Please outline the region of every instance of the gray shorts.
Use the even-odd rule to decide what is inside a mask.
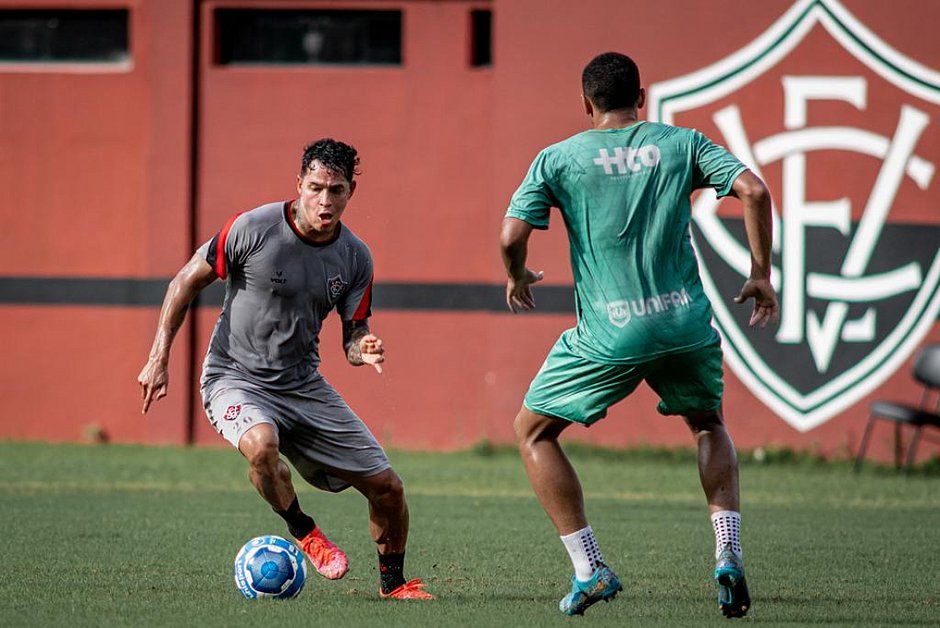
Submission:
[[[237,449],[242,434],[255,425],[268,422],[278,430],[279,448],[305,480],[320,489],[337,493],[349,487],[349,483],[329,474],[328,469],[336,469],[365,477],[376,474],[390,467],[386,454],[369,429],[325,379],[319,375],[300,391],[269,391],[239,379],[221,377],[214,379],[200,390],[208,419],[216,430]]]

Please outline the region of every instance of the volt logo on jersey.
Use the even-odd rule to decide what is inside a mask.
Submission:
[[[622,175],[631,172],[638,172],[645,168],[652,168],[659,164],[661,155],[659,148],[651,144],[637,148],[623,147],[613,147],[613,155],[605,148],[599,149],[599,156],[592,160],[594,164],[601,166],[607,175],[613,175],[616,167],[616,174]]]
[[[872,392],[903,364],[935,323],[940,307],[940,216],[937,212],[937,164],[940,160],[940,75],[890,48],[835,0],[799,0],[762,36],[727,59],[692,74],[650,87],[650,116],[653,120],[697,128],[726,146],[754,172],[769,182],[775,198],[772,278],[781,300],[781,322],[775,334],[747,333],[748,309],[727,303],[749,273],[750,259],[739,204],[722,204],[710,190],[699,195],[693,203],[693,234],[705,291],[712,302],[729,364],[744,384],[791,425],[802,431],[812,429]]]

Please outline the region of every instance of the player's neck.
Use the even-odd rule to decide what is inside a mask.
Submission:
[[[600,130],[624,128],[635,124],[638,120],[637,110],[633,108],[627,109],[620,109],[603,112],[595,112],[592,116],[592,125],[595,130]]]

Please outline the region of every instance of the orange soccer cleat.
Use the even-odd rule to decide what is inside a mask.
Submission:
[[[430,600],[435,599],[435,596],[424,590],[425,584],[421,579],[413,579],[400,586],[388,593],[384,593],[379,589],[380,597],[403,600],[409,599],[422,600]]]
[[[316,569],[323,577],[333,580],[342,578],[348,570],[348,561],[345,553],[333,543],[328,540],[319,527],[315,527],[309,534],[299,541],[300,547]]]

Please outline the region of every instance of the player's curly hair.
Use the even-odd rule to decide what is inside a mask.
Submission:
[[[305,147],[302,158],[300,174],[302,178],[307,174],[313,161],[317,161],[328,169],[336,173],[344,175],[349,182],[353,182],[353,176],[361,173],[358,168],[360,161],[356,149],[350,145],[330,138],[322,138],[311,143]]]
[[[606,52],[595,57],[586,65],[582,73],[582,85],[583,93],[600,112],[632,107],[636,105],[640,91],[640,77],[637,65],[630,57],[616,52]]]

